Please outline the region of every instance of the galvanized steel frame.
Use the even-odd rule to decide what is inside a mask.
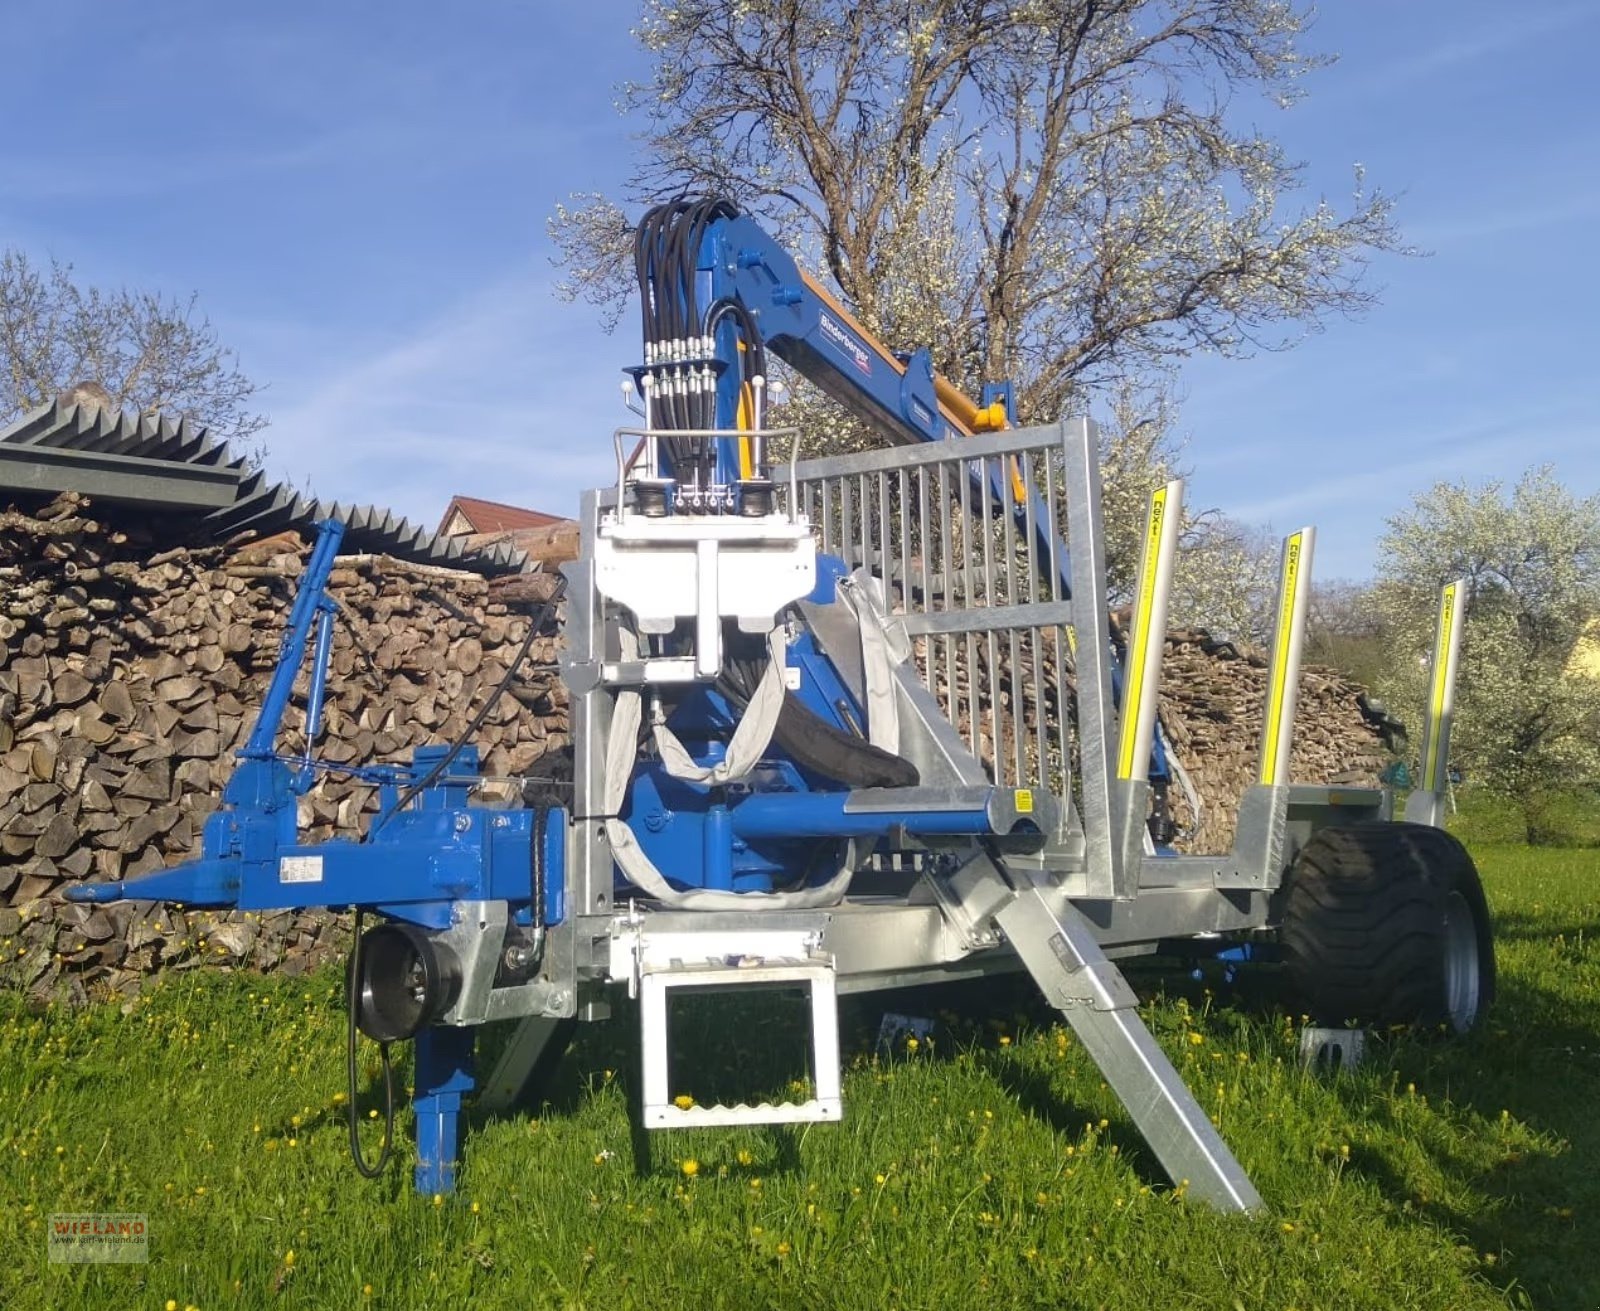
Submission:
[[[942,700],[944,713],[1001,786],[1045,788],[1056,797],[1061,817],[1051,863],[1078,866],[1085,896],[1127,896],[1132,890],[1126,847],[1113,824],[1113,700],[1097,428],[1088,419],[925,445],[814,459],[773,475],[798,482],[800,504],[818,530],[820,549],[880,575],[894,616],[909,639],[922,639],[922,676],[928,691]],[[1068,672],[1075,673],[1081,810],[1073,805],[1071,741],[1068,726]],[[1012,499],[1013,479],[1030,495]],[[1040,492],[1047,524],[1037,521]]]

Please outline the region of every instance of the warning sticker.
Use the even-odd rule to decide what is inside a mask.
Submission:
[[[1032,789],[1016,789],[1014,793],[1015,808],[1018,814],[1032,814],[1034,807],[1034,801]]]
[[[286,856],[279,859],[279,875],[280,883],[288,884],[309,883],[320,883],[323,879],[323,858],[319,856]]]

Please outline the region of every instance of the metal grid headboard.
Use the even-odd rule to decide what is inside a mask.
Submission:
[[[801,511],[810,517],[822,550],[882,577],[892,613],[903,618],[923,681],[997,785],[1046,788],[1064,801],[1070,778],[1071,602],[1066,597],[1066,453],[1059,429],[1033,429],[954,441],[803,461],[795,470]]]

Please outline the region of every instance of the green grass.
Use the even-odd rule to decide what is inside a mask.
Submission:
[[[883,999],[853,1000],[844,1019],[851,1060],[843,1127],[655,1134],[648,1169],[636,1171],[621,1083],[626,1034],[616,1026],[586,1030],[541,1115],[474,1122],[456,1198],[414,1198],[405,1168],[374,1184],[355,1176],[345,1153],[340,986],[332,975],[297,981],[191,971],[168,978],[133,1006],[30,1012],[17,995],[0,996],[0,1250],[0,1307],[201,1307],[979,1307],[1600,1307],[1600,952],[1600,854],[1483,845],[1477,852],[1500,924],[1501,998],[1483,1031],[1462,1043],[1390,1036],[1357,1072],[1327,1078],[1302,1073],[1295,1061],[1297,1018],[1272,1012],[1259,985],[1209,992],[1180,975],[1136,974],[1148,1017],[1270,1203],[1259,1218],[1220,1218],[1161,1184],[1128,1121],[1070,1035],[1013,989],[964,994],[965,1020],[946,1020],[934,1046],[881,1061],[869,1053]],[[65,1210],[145,1211],[152,1231],[149,1265],[49,1266],[44,1257],[48,1215]],[[737,1019],[695,1041],[712,1075],[779,1076],[760,1065],[763,1034]]]
[[[1536,808],[1534,820],[1541,833],[1540,845],[1550,847],[1600,847],[1600,785],[1577,785],[1544,797]],[[1449,828],[1473,848],[1521,844],[1525,840],[1526,820],[1519,807],[1478,787],[1466,786],[1457,791],[1458,812],[1449,817]]]

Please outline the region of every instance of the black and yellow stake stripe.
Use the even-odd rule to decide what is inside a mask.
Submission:
[[[1118,778],[1131,779],[1135,777],[1138,729],[1145,689],[1150,629],[1157,585],[1158,561],[1167,516],[1170,485],[1158,489],[1152,494],[1141,556],[1138,590],[1131,627],[1118,757]]]
[[[1451,655],[1455,625],[1458,620],[1461,581],[1449,583],[1442,591],[1434,649],[1426,731],[1426,745],[1420,784],[1424,789],[1439,792],[1445,790],[1444,761],[1440,740],[1447,700],[1451,683]]]
[[[1276,781],[1286,740],[1283,722],[1285,701],[1289,696],[1288,677],[1299,591],[1302,581],[1302,562],[1308,530],[1303,529],[1286,538],[1275,629],[1265,730],[1258,782],[1269,786]]]

